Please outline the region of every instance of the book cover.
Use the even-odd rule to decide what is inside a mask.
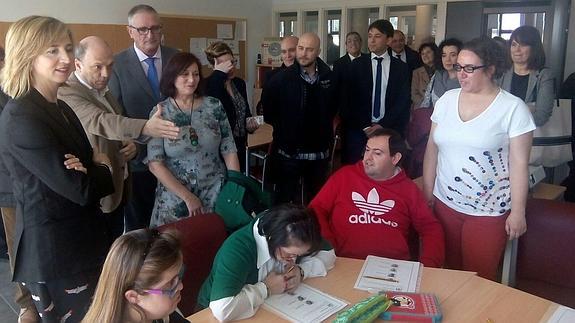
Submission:
[[[441,322],[442,315],[439,303],[435,294],[423,293],[386,292],[385,295],[392,300],[392,304],[388,310],[380,315],[380,319],[389,320],[427,322],[436,323]]]

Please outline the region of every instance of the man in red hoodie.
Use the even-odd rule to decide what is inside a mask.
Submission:
[[[338,256],[364,259],[368,255],[373,255],[409,261],[408,235],[411,225],[420,237],[420,262],[429,267],[441,267],[444,260],[444,237],[442,227],[431,211],[418,187],[408,178],[403,170],[398,166],[405,150],[405,142],[395,130],[379,128],[369,133],[363,160],[351,165],[345,166],[333,174],[310,204],[318,216],[323,237],[331,242]]]

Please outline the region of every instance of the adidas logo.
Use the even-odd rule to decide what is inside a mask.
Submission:
[[[368,193],[367,200],[360,194],[356,192],[352,192],[352,201],[356,207],[364,213],[360,215],[355,215],[353,214],[349,216],[349,222],[353,224],[384,224],[395,228],[399,225],[396,222],[384,219],[380,216],[391,211],[395,205],[395,201],[391,200],[387,200],[380,202],[380,198],[375,187]]]
[[[395,201],[391,200],[385,200],[380,203],[379,200],[380,198],[375,188],[374,188],[368,193],[367,200],[360,194],[356,192],[352,192],[352,199],[355,205],[362,211],[369,214],[378,215],[382,215],[389,212],[395,205]]]

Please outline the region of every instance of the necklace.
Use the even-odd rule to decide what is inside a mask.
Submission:
[[[192,146],[197,146],[199,143],[199,138],[197,132],[193,126],[192,125],[192,120],[194,107],[195,95],[194,95],[192,99],[192,104],[190,112],[190,126],[189,130],[190,142]],[[185,114],[185,113],[179,106],[176,99],[174,97],[174,102],[179,111]]]

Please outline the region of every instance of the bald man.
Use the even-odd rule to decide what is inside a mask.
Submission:
[[[281,70],[286,69],[284,68],[291,66],[295,62],[296,54],[296,49],[299,39],[298,37],[292,36],[287,36],[282,39],[281,44],[281,53],[282,65],[278,68],[273,69],[266,74],[266,82],[270,80],[276,74]]]
[[[128,167],[127,162],[136,156],[137,150],[134,140],[144,144],[150,137],[177,138],[179,129],[170,121],[161,120],[161,110],[148,120],[128,118],[122,115],[122,108],[108,90],[108,82],[112,72],[113,60],[113,52],[104,40],[95,36],[90,36],[81,40],[76,48],[75,63],[76,70],[69,78],[66,84],[59,89],[58,97],[69,105],[78,116],[94,149],[107,154],[112,163],[112,170],[115,189],[115,193],[106,197],[101,200],[101,207],[106,217],[110,232],[114,239],[124,232],[124,206],[128,185]]]
[[[319,37],[313,33],[305,33],[299,39],[296,50],[296,61],[290,66],[278,72],[269,82],[262,94],[265,121],[274,127],[273,138],[275,149],[272,163],[277,192],[278,202],[290,202],[307,204],[319,190],[327,178],[330,148],[333,138],[332,123],[337,110],[335,99],[337,91],[334,76],[329,67],[318,57],[321,51]],[[302,199],[300,180],[302,180],[304,190]]]

